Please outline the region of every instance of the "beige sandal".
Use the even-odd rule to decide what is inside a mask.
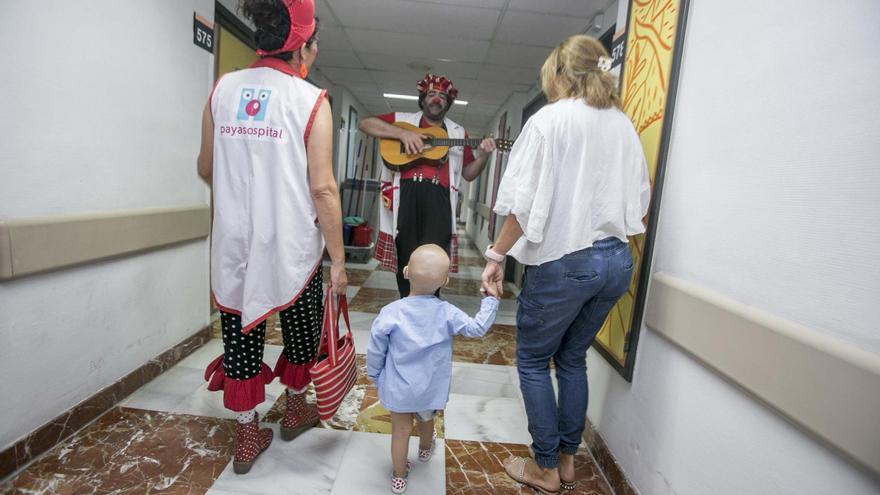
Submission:
[[[525,473],[526,464],[530,461],[534,462],[532,459],[523,457],[511,457],[503,462],[504,469],[509,476],[516,481],[529,487],[544,495],[558,495],[560,491],[551,491],[545,488],[539,486],[530,481],[526,480]]]
[[[562,453],[560,453],[560,492],[566,492],[573,491],[576,489],[578,482],[574,479],[567,481],[562,477],[561,462],[562,461],[561,457]],[[574,455],[571,456],[574,457]]]

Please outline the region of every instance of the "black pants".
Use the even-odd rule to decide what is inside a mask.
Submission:
[[[449,251],[452,233],[452,224],[449,190],[428,180],[420,182],[411,180],[401,180],[396,243],[398,262],[397,279],[398,287],[401,297],[409,296],[410,284],[403,276],[403,269],[409,262],[410,256],[415,249],[424,244],[436,244]]]
[[[322,270],[318,269],[304,291],[293,305],[279,312],[284,347],[283,352],[288,361],[293,364],[306,364],[314,359],[320,336],[323,314],[323,280]],[[238,380],[244,380],[256,376],[262,368],[266,326],[265,320],[247,334],[241,333],[241,319],[239,315],[221,311],[222,334],[224,347],[224,372],[227,377]]]

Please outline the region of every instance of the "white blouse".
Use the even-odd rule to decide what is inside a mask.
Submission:
[[[524,233],[508,253],[525,265],[537,265],[558,259],[570,253],[590,247],[596,240],[615,237],[627,243],[627,237],[646,232],[642,220],[648,211],[650,195],[650,181],[645,157],[640,140],[629,118],[617,108],[599,109],[588,106],[582,99],[564,99],[545,106],[528,120],[511,151],[507,168],[500,184],[494,210],[497,215],[515,215]]]

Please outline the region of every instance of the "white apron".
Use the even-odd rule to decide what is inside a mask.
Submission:
[[[216,305],[221,310],[241,315],[242,331],[247,333],[271,314],[293,304],[320,265],[324,248],[324,241],[316,222],[316,214],[309,190],[306,143],[312,120],[326,92],[299,78],[282,71],[284,64],[280,70],[264,66],[228,73],[219,81],[211,97],[211,109],[214,121],[213,216],[211,243],[212,294]],[[265,61],[264,65],[280,66],[278,61]]]

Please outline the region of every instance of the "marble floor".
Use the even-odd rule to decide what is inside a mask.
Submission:
[[[283,387],[276,379],[266,389],[267,400],[257,409],[266,425],[276,430],[275,440],[246,476],[232,473],[234,416],[222,406],[221,394],[207,391],[204,368],[223,351],[218,330],[208,343],[121,402],[116,407],[0,485],[0,493],[31,494],[298,494],[368,495],[389,493],[390,453],[390,416],[378,401],[376,390],[365,376],[365,354],[371,323],[382,306],[398,298],[393,273],[378,269],[376,261],[348,266],[350,316],[360,372],[358,381],[333,419],[312,429],[291,442],[283,442],[277,432],[281,416]],[[506,477],[500,462],[510,454],[528,455],[529,437],[514,358],[516,291],[512,286],[502,302],[494,328],[482,339],[457,338],[454,344],[452,382],[448,406],[436,421],[437,453],[429,463],[412,462],[408,494],[529,494],[535,492]],[[477,311],[482,259],[474,246],[463,237],[462,269],[442,293],[444,298],[472,315]],[[577,457],[578,488],[570,494],[613,494],[585,445]],[[282,349],[280,326],[274,318],[269,320],[264,361],[273,366]],[[413,436],[410,451],[414,461],[418,439]]]

